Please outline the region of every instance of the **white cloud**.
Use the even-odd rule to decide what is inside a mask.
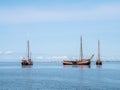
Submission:
[[[76,60],[77,59],[80,57],[76,56],[72,56],[72,59]]]
[[[66,56],[52,56],[51,59],[62,59],[60,60],[68,59],[68,57]]]
[[[9,55],[10,54],[14,54],[14,52],[12,51],[6,51],[3,53]]]
[[[39,56],[37,57],[36,58],[36,59],[43,60],[65,60],[69,58],[66,56]]]
[[[69,58],[66,56],[62,56],[62,60],[67,60]]]
[[[6,55],[15,53],[12,51],[7,50],[9,51],[0,51],[0,54],[5,54]]]
[[[0,22],[3,23],[11,23],[28,22],[34,22],[39,21],[37,22],[44,21],[56,21],[73,20],[92,20],[111,19],[115,20],[113,19],[120,19],[120,6],[119,4],[117,5],[106,5],[100,6],[85,10],[82,10],[77,8],[71,9],[73,10],[65,9],[59,10],[57,11],[53,9],[44,10],[40,10],[37,8],[30,8],[22,7],[15,9],[10,9],[12,8],[6,9],[0,9]]]
[[[36,59],[43,60],[45,58],[43,56],[40,56],[36,57]]]

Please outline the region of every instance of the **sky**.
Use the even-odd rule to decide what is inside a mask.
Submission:
[[[101,56],[103,60],[119,60],[120,62],[120,41],[119,43],[120,35],[120,0],[0,0],[0,62],[5,61],[20,61],[22,57],[26,57],[27,55],[27,50],[26,45],[28,38],[30,41],[30,47],[32,54],[32,58],[37,61],[43,60],[48,60],[53,59],[53,60],[66,58],[67,59],[77,59],[79,58],[80,48],[80,38],[82,35],[83,41],[83,50],[84,56],[85,58],[89,58],[92,54],[95,54],[94,60],[98,59],[97,58],[97,46],[98,40],[100,40],[101,52]]]

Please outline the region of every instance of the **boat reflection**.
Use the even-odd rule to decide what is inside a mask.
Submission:
[[[32,87],[33,89],[32,85],[33,87],[33,82],[32,77],[33,73],[32,75],[32,68],[31,70],[32,66],[33,65],[21,65],[23,66],[21,67],[25,69],[22,69],[22,74],[23,81],[24,80],[26,81],[22,84],[26,84],[22,87],[26,89],[24,90],[33,90]],[[22,90],[21,88],[20,90]]]
[[[32,68],[32,65],[21,65],[23,69],[24,68]]]
[[[90,68],[90,65],[78,65],[79,68]]]
[[[64,68],[90,68],[90,65],[63,65]]]
[[[96,65],[96,67],[100,69],[101,67],[102,69],[102,65]]]

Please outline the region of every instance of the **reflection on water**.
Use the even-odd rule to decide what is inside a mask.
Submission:
[[[22,68],[32,68],[33,65],[21,65]]]
[[[63,65],[64,68],[90,68],[90,65]]]
[[[100,69],[101,67],[102,69],[102,65],[96,65],[96,67]]]
[[[90,65],[78,65],[79,68],[90,68]]]
[[[32,68],[31,70],[32,66],[33,65],[22,65],[22,68],[26,68],[27,69],[22,69],[21,75],[22,73],[22,77],[24,80],[23,79],[22,84],[24,84],[23,88],[27,90],[33,90],[32,87],[33,83],[32,76]],[[22,88],[21,90],[23,90]],[[33,77],[34,77],[34,76],[33,75]]]

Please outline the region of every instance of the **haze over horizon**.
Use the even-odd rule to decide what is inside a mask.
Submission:
[[[9,59],[14,59],[14,58],[19,60],[21,57],[25,57],[27,52],[26,45],[27,37],[27,33],[29,33],[30,47],[32,53],[32,57],[35,59],[53,59],[72,58],[79,58],[80,44],[80,37],[82,34],[83,40],[83,50],[85,58],[90,58],[91,54],[95,54],[94,60],[95,59],[97,58],[97,43],[99,39],[101,43],[101,56],[105,59],[112,60],[119,60],[120,62],[120,44],[119,40],[120,36],[120,0],[91,0],[93,1],[87,0],[33,0],[19,0],[21,1],[15,0],[0,0],[0,43],[1,41],[0,48],[0,62]]]

